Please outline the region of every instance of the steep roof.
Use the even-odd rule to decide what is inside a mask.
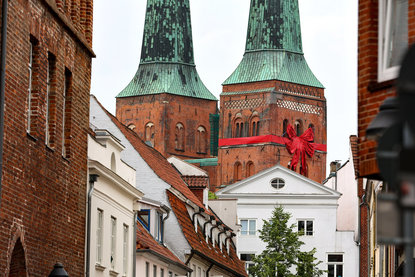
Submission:
[[[204,208],[204,206],[196,196],[191,192],[186,183],[182,180],[180,175],[167,160],[166,158],[155,149],[149,146],[141,140],[137,134],[119,121],[119,120],[105,109],[97,99],[93,96],[102,109],[108,116],[115,125],[116,125],[126,138],[149,166],[155,173],[158,177],[170,185],[199,207]]]
[[[184,0],[180,1],[174,0],[165,1],[157,0],[148,0],[147,5],[142,47],[140,63],[139,67],[132,81],[128,84],[126,88],[119,93],[116,97],[126,97],[166,93],[210,100],[217,100],[204,85],[199,76],[195,68],[192,37],[189,0]]]
[[[277,80],[315,87],[324,88],[309,68],[303,54],[299,13],[298,0],[251,0],[251,4],[244,57],[238,67],[232,74],[222,85],[226,85],[270,80]]]
[[[184,175],[183,177],[182,175],[183,180],[187,183],[189,187],[194,188],[204,188],[209,187],[209,177],[207,176],[188,176]]]
[[[186,239],[191,247],[193,252],[203,258],[212,262],[217,266],[234,274],[237,276],[247,276],[244,263],[239,259],[234,248],[230,247],[229,255],[225,249],[221,252],[219,247],[216,245],[214,247],[206,242],[206,239],[202,233],[203,232],[196,232],[188,213],[184,202],[170,192],[167,192],[172,209],[178,220]]]
[[[136,248],[137,252],[147,252],[165,259],[170,263],[174,264],[188,271],[192,270],[189,268],[165,246],[158,243],[144,227],[138,222],[137,225],[137,243]]]

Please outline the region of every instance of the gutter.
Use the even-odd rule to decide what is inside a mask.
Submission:
[[[8,0],[2,0],[2,16],[1,39],[1,46],[0,69],[0,126],[0,204],[1,206],[1,201],[2,183],[3,185],[2,179],[3,173],[2,175],[3,169],[3,153],[4,131],[4,110],[5,102],[5,78],[6,56],[7,32],[7,26],[8,4]]]
[[[86,249],[86,277],[90,276],[90,250],[91,230],[91,203],[92,195],[94,188],[94,184],[97,180],[99,176],[100,175],[94,174],[89,174],[89,185],[90,185],[88,193],[87,206],[87,220]]]
[[[178,262],[174,261],[155,251],[150,249],[138,249],[137,248],[136,253],[148,253],[153,255],[157,257],[161,260],[179,267],[187,271],[188,272],[192,272],[192,268],[191,270],[188,266]]]
[[[167,215],[162,220],[162,227],[161,225],[162,231],[162,242],[164,245],[165,231],[165,221],[169,218],[171,210],[168,206],[164,205],[162,205],[162,207],[166,212],[167,210]]]

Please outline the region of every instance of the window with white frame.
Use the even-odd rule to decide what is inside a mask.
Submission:
[[[153,265],[153,277],[157,277],[157,266],[155,265]]]
[[[164,277],[164,270],[162,267],[160,270],[160,277]]]
[[[379,41],[378,60],[378,81],[381,82],[393,79],[397,77],[402,57],[408,46],[408,0],[379,0],[379,32],[378,37]]]
[[[241,228],[241,235],[256,235],[256,219],[242,219],[240,220]]]
[[[249,273],[249,268],[253,266],[254,266],[253,257],[254,259],[255,255],[254,253],[241,253],[240,255],[240,259],[245,262],[245,268],[248,273]]]
[[[343,277],[343,255],[341,254],[328,254],[328,277]]]
[[[124,224],[123,227],[123,276],[127,276],[128,266],[128,242],[129,228],[128,226]]]
[[[163,214],[157,211],[156,214],[155,238],[157,241],[162,242],[163,242]]]
[[[313,220],[298,220],[297,223],[298,232],[300,235],[307,236],[313,236],[314,228],[313,224]]]
[[[97,221],[96,240],[96,262],[97,264],[101,264],[102,262],[102,254],[103,246],[102,248],[103,230],[103,211],[99,209],[97,211]]]
[[[116,257],[116,219],[115,217],[111,217],[111,255],[110,260],[111,268],[113,271],[115,267]]]
[[[145,277],[150,277],[150,266],[149,262],[146,262],[146,266]]]

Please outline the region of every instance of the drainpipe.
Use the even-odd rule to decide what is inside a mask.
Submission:
[[[236,237],[236,234],[232,232],[231,232],[230,236],[228,236],[225,240],[225,246],[227,249],[228,254],[229,254],[230,244],[229,247],[228,249],[227,242],[229,240],[231,240],[235,235]]]
[[[134,211],[133,225],[133,229],[134,233],[133,238],[134,243],[133,244],[133,249],[132,253],[133,259],[132,265],[133,269],[132,276],[135,277],[136,277],[136,254],[137,236],[137,222],[136,220],[138,215],[138,211]]]
[[[211,269],[212,269],[214,264],[212,262],[211,264],[206,272],[206,277],[209,277],[209,273]]]
[[[89,189],[87,203],[87,235],[86,240],[87,238],[86,247],[86,277],[90,277],[90,247],[91,227],[91,201],[92,195],[94,188],[94,184],[97,180],[99,176],[100,175],[94,174],[89,174]]]
[[[218,235],[218,245],[221,251],[222,250],[221,247],[222,249],[222,244],[220,242],[220,238],[221,234],[222,234],[227,232],[227,228],[225,226],[223,230],[224,231],[219,232]],[[225,241],[226,243],[226,240]]]
[[[6,56],[7,29],[7,26],[8,0],[2,0],[2,18],[1,41],[1,47],[0,70],[0,206],[1,204],[2,178],[3,166],[3,153],[4,131],[4,118],[5,84],[5,78]]]
[[[195,230],[197,231],[197,225],[195,219],[196,221],[196,216],[199,215],[203,214],[201,213],[204,212],[204,209],[199,207],[199,211],[193,214],[192,217],[192,221],[194,225]]]
[[[207,224],[211,223],[215,218],[215,217],[211,215],[208,221],[205,222],[203,226],[203,234],[206,235],[206,228]]]
[[[210,230],[210,236],[212,243],[213,247],[215,244],[213,236],[213,230],[216,228],[220,229],[219,228],[219,226],[222,225],[222,222],[218,222],[214,227],[213,225],[211,229]]]
[[[165,221],[169,218],[171,209],[167,206],[166,205],[162,205],[162,208],[167,211],[167,215],[162,220],[162,227],[161,225],[162,231],[162,242],[164,245],[164,235],[165,227],[164,229]]]

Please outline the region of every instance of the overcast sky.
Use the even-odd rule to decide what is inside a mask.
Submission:
[[[327,162],[338,160],[346,161],[349,157],[349,136],[357,133],[357,0],[299,0],[304,54],[310,68],[326,88],[325,93],[327,99],[328,139],[328,153]],[[97,56],[93,61],[91,91],[110,112],[115,113],[115,97],[130,81],[138,68],[144,22],[146,0],[94,0],[94,27],[93,48]],[[222,88],[221,83],[234,71],[241,60],[244,52],[249,10],[250,0],[190,0],[192,21],[194,51],[196,67],[202,80],[207,87],[218,99]]]

